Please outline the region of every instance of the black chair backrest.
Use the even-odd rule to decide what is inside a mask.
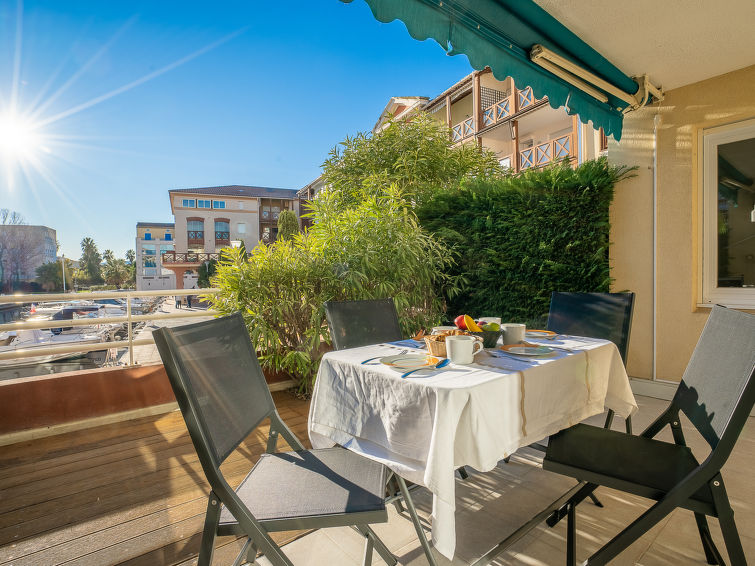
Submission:
[[[627,357],[633,309],[634,293],[598,293],[552,292],[547,329],[557,333],[609,340],[615,343],[625,364]]]
[[[713,449],[726,437],[726,446],[721,446],[724,451],[731,450],[755,403],[755,381],[752,376],[755,365],[755,316],[715,305],[712,310],[680,383],[672,403],[687,416]]]
[[[219,466],[262,420],[275,411],[275,406],[241,315],[236,314],[203,322],[171,328],[164,327],[152,333],[197,453],[201,456],[210,455],[215,468]],[[204,469],[209,478],[212,470]]]
[[[335,349],[339,350],[386,342],[401,340],[402,334],[397,313],[393,299],[384,299],[349,301],[329,301],[325,303],[325,307],[330,334]]]

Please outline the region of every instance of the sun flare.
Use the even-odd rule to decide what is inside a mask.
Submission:
[[[36,126],[29,120],[23,116],[16,113],[8,112],[0,114],[0,156],[12,159],[22,159],[31,156],[41,146],[41,135]]]

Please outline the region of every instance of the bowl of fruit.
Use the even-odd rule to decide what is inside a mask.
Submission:
[[[501,328],[499,324],[495,322],[490,322],[476,321],[468,315],[459,315],[454,321],[455,325],[462,330],[466,330],[474,335],[481,336],[484,348],[496,348],[497,342],[501,335]]]

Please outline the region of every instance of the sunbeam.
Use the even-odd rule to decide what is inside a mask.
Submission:
[[[59,164],[77,168],[82,167],[66,157],[67,153],[78,150],[138,154],[138,152],[126,152],[95,142],[105,140],[121,140],[116,136],[81,136],[52,131],[51,126],[159,77],[211,51],[244,33],[247,28],[239,29],[160,68],[101,95],[53,114],[49,111],[73,85],[93,69],[94,65],[121,39],[137,20],[137,16],[132,16],[71,75],[56,88],[54,86],[71,55],[72,50],[62,57],[62,61],[47,79],[30,104],[22,100],[21,86],[23,74],[22,61],[24,10],[23,0],[18,0],[15,13],[15,35],[13,39],[12,72],[10,79],[8,98],[0,95],[0,182],[4,181],[5,189],[13,193],[21,186],[25,187],[43,209],[39,197],[38,182],[52,188],[61,204],[69,207],[83,224],[88,224],[73,200],[74,194],[57,182],[50,160],[57,160]],[[144,156],[155,157],[144,152]]]
[[[39,125],[45,126],[61,120],[121,94],[179,67],[206,53],[211,51],[245,32],[249,27],[244,27],[180,59],[123,86],[62,112],[45,119],[40,120]]]
[[[46,99],[40,103],[36,109],[32,106],[31,111],[33,120],[39,116],[64,93],[100,59],[117,41],[133,23],[137,20],[137,16],[133,16],[124,24],[115,33],[100,49],[59,88],[51,95]]]

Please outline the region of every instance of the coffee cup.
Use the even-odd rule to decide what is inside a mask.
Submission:
[[[506,323],[501,325],[503,333],[503,341],[504,345],[517,344],[523,342],[525,338],[526,326],[525,324],[513,323]]]
[[[474,362],[474,355],[480,352],[483,348],[482,340],[478,337],[465,335],[458,335],[456,336],[450,336],[446,337],[446,346],[447,356],[452,363],[461,364],[470,364]]]

